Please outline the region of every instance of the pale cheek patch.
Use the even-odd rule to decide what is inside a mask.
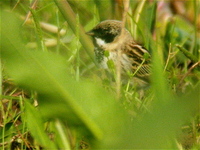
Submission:
[[[96,43],[101,47],[105,45],[106,44],[105,41],[99,38],[94,38],[96,39]]]

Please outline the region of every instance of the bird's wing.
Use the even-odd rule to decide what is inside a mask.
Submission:
[[[127,47],[125,49],[126,52],[125,52],[131,60],[132,64],[132,71],[133,73],[136,72],[136,76],[141,77],[145,77],[150,75],[150,68],[151,70],[150,63],[150,55],[149,53],[145,48],[138,44],[133,41],[131,41],[127,44],[126,45]]]

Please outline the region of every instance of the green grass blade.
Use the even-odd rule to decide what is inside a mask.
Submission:
[[[40,113],[46,118],[52,119],[55,118],[60,118],[67,121],[70,126],[78,126],[84,134],[99,140],[103,138],[103,135],[106,143],[112,141],[118,137],[118,135],[124,133],[121,131],[120,133],[116,132],[121,127],[121,123],[127,118],[124,112],[119,106],[113,97],[111,96],[101,88],[88,81],[83,81],[77,82],[66,73],[67,65],[63,58],[54,54],[40,51],[32,51],[25,49],[19,38],[15,37],[19,37],[19,25],[16,24],[16,19],[10,14],[4,13],[3,21],[8,25],[2,25],[2,34],[4,38],[3,43],[2,56],[7,72],[20,87],[32,90],[37,91],[38,95],[38,101],[40,109]],[[10,30],[13,30],[11,35]],[[109,119],[113,117],[113,120]]]
[[[72,9],[67,1],[64,1],[54,0],[55,3],[59,9],[63,16],[65,18],[69,25],[72,30],[73,30],[74,34],[76,34],[77,28],[76,20],[76,16]],[[93,47],[91,41],[90,43],[91,39],[85,34],[85,32],[82,26],[79,25],[79,33],[80,41],[85,50],[92,60],[95,62],[94,59],[92,52],[93,52]]]

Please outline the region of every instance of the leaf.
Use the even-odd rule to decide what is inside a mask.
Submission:
[[[79,132],[92,139],[102,140],[103,138],[107,143],[114,144],[110,141],[117,141],[119,133],[119,128],[123,129],[125,127],[121,127],[121,122],[127,119],[127,115],[111,95],[103,89],[90,82],[86,81],[77,82],[67,74],[67,65],[63,57],[51,53],[39,51],[33,51],[26,49],[20,40],[20,23],[12,14],[3,12],[2,15],[2,19],[4,23],[1,27],[2,41],[2,51],[1,49],[2,58],[7,74],[12,77],[15,82],[21,87],[27,89],[37,91],[40,114],[47,119],[52,119],[59,118],[68,123],[70,127],[75,127]]]

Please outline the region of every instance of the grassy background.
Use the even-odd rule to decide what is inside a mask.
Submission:
[[[121,98],[117,100],[116,95],[115,85],[102,70],[97,67],[95,62],[91,40],[85,33],[102,20],[111,19],[122,20],[123,6],[121,1],[62,1],[10,1],[4,0],[0,2],[1,8],[1,85],[0,89],[1,95],[0,145],[2,149],[90,149],[95,148],[120,149],[165,149],[199,149],[199,132],[200,128],[199,115],[199,79],[200,75],[199,68],[199,55],[200,45],[199,34],[200,18],[199,11],[200,5],[198,1],[168,2],[130,1],[130,7],[126,22],[126,26],[136,40],[148,48],[152,56],[152,70],[151,85],[148,90],[144,90],[144,95],[128,82],[121,86]]]

